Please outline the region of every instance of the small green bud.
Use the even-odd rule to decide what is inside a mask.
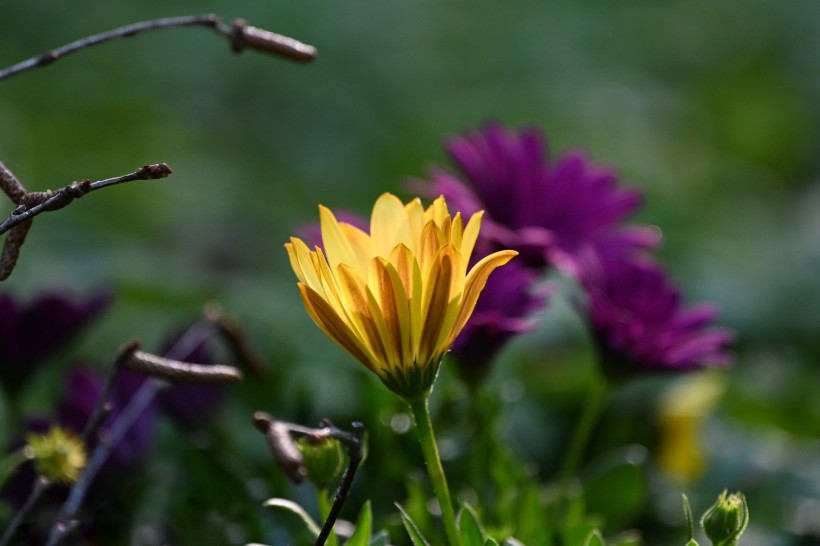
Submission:
[[[735,546],[738,540],[748,524],[749,518],[748,507],[744,496],[740,493],[728,494],[725,490],[719,496],[717,502],[702,516],[701,523],[707,536],[714,546]]]
[[[327,438],[318,441],[304,437],[298,440],[296,444],[303,456],[308,479],[319,489],[324,489],[338,476],[343,466],[344,456],[340,442],[333,438]]]
[[[60,483],[73,483],[79,476],[86,463],[86,452],[82,441],[72,433],[58,426],[54,426],[45,434],[30,434],[27,439],[28,448],[38,473],[52,481]]]

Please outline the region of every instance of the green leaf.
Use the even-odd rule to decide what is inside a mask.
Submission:
[[[525,544],[516,539],[512,537],[509,537],[504,540],[503,546],[525,546]]]
[[[605,546],[605,542],[603,537],[601,533],[597,528],[588,535],[585,541],[584,546]]]
[[[292,513],[301,518],[309,532],[314,536],[318,536],[321,530],[320,528],[301,506],[294,502],[287,499],[277,498],[271,498],[264,503],[264,506],[269,507],[279,508]]]
[[[487,538],[484,544],[484,546],[499,546],[498,542],[495,540],[491,538]]]
[[[405,502],[405,510],[408,514],[416,526],[422,533],[429,532],[433,529],[433,521],[429,511],[427,509],[428,496],[420,480],[417,476],[411,474],[406,481],[407,498]]]
[[[372,529],[372,514],[370,501],[369,500],[365,502],[362,508],[357,522],[355,531],[346,543],[346,546],[368,546],[371,539]]]
[[[516,525],[515,530],[515,536],[525,543],[546,546],[552,546],[550,518],[545,516],[546,508],[541,499],[541,489],[537,483],[531,483],[522,488],[513,513]]]
[[[386,530],[381,530],[373,537],[368,546],[389,546],[389,535]]]
[[[690,539],[687,543],[686,546],[699,546],[699,545],[694,539]]]
[[[564,530],[561,534],[562,539],[561,544],[568,546],[587,546],[587,541],[591,533],[593,533],[597,528],[597,526],[589,523],[583,523]]]
[[[400,512],[403,524],[409,535],[414,546],[430,546],[429,542],[425,539],[409,515],[399,503],[395,503]]]
[[[486,538],[485,534],[481,527],[478,517],[474,510],[469,504],[465,503],[459,513],[458,521],[458,525],[462,546],[484,546]]]
[[[685,517],[687,524],[690,543],[694,541],[695,526],[690,504],[686,495],[682,493],[682,499]]]

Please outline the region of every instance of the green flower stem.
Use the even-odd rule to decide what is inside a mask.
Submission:
[[[326,521],[330,513],[331,505],[329,499],[327,488],[324,487],[320,488],[316,488],[318,507],[322,523]],[[327,539],[326,544],[328,546],[338,546],[338,539],[335,532],[331,531]]]
[[[576,474],[593,429],[598,421],[606,399],[607,391],[606,381],[596,375],[590,385],[582,409],[582,413],[573,435],[569,449],[566,451],[560,475],[559,499],[566,494],[567,482]]]
[[[418,431],[419,437],[428,472],[434,491],[439,503],[447,537],[450,546],[457,546],[461,545],[451,498],[439,455],[430,417],[427,396],[418,397],[407,400],[413,414]]]

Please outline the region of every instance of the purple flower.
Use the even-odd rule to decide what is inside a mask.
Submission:
[[[520,251],[519,261],[531,267],[554,266],[573,276],[578,276],[576,257],[587,245],[627,244],[638,247],[651,247],[658,243],[658,230],[643,228],[623,228],[620,223],[639,208],[642,199],[638,191],[619,188],[614,172],[591,164],[582,153],[572,152],[552,162],[544,152],[544,139],[538,130],[528,129],[515,134],[498,124],[490,123],[483,131],[454,138],[447,148],[461,174],[460,178],[441,169],[433,169],[431,183],[413,185],[427,196],[443,195],[453,208],[467,215],[485,209],[477,254],[486,254],[498,248],[511,248]]]
[[[473,314],[452,347],[451,354],[463,379],[469,384],[476,385],[485,377],[495,356],[512,337],[533,330],[537,323],[531,316],[532,313],[544,307],[550,291],[543,286],[536,287],[537,273],[518,264],[513,261],[501,268],[490,277],[479,298]]]
[[[208,385],[188,383],[175,383],[159,394],[158,400],[164,412],[182,426],[188,428],[197,428],[207,424],[224,401],[226,394],[226,389],[224,385]],[[186,354],[176,355],[176,359],[202,364],[208,364],[213,363],[212,351],[206,339],[204,340]],[[166,344],[164,354],[173,346],[181,336],[177,335]]]
[[[75,370],[70,373],[67,383],[67,390],[59,407],[57,420],[60,424],[80,433],[89,421],[104,387],[104,379],[85,370]],[[112,451],[109,463],[112,467],[126,469],[142,462],[152,443],[156,411],[153,403],[138,419]],[[97,436],[104,436],[121,414],[131,399],[148,379],[140,374],[122,370],[107,401],[111,404],[111,412],[101,426]],[[89,452],[94,449],[98,439],[92,438],[89,447]]]
[[[734,336],[729,330],[709,327],[718,312],[713,306],[703,304],[685,308],[679,290],[671,284],[659,266],[646,260],[619,257],[604,259],[587,261],[582,282],[587,294],[588,319],[603,359],[605,373],[622,375],[640,371],[687,371],[711,365],[726,365],[733,359],[728,347]]]
[[[0,295],[0,379],[10,392],[18,390],[38,364],[63,348],[77,336],[81,329],[110,303],[111,298],[109,292],[99,291],[84,297],[71,296],[60,293],[45,294],[25,305],[9,294]]]

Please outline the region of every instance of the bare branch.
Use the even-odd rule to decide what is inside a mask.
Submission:
[[[256,412],[253,419],[255,427],[265,435],[267,444],[276,465],[295,483],[301,483],[307,475],[305,464],[302,454],[297,447],[290,434],[290,427],[288,423],[274,420],[269,414],[262,412]]]
[[[23,203],[22,202],[23,197],[28,193],[24,186],[10,170],[0,160],[0,187],[13,202],[18,205]]]
[[[7,219],[0,223],[0,234],[1,234],[43,212],[57,210],[64,207],[74,200],[81,197],[90,192],[110,186],[136,180],[147,180],[167,177],[173,172],[166,163],[151,165],[145,165],[133,173],[92,183],[86,179],[71,184],[57,191],[34,192],[26,194],[22,199],[23,203],[14,210]]]
[[[236,20],[232,26],[226,25],[214,14],[201,15],[165,18],[135,23],[80,39],[60,47],[23,61],[0,71],[0,81],[30,69],[48,65],[70,54],[85,48],[101,44],[115,39],[126,38],[148,31],[180,27],[198,26],[211,29],[224,36],[230,41],[233,51],[239,53],[246,47],[271,53],[282,57],[301,62],[311,61],[316,56],[316,48],[300,42],[294,39],[250,26],[240,19]]]
[[[135,351],[122,363],[126,369],[156,378],[164,379],[173,382],[202,383],[224,383],[240,381],[243,377],[241,372],[236,367],[225,365],[208,365],[185,362],[171,359],[140,351]]]
[[[12,272],[18,260],[20,249],[25,241],[28,231],[33,223],[33,219],[28,219],[12,228],[4,241],[2,252],[0,255],[0,281],[6,280]]]

